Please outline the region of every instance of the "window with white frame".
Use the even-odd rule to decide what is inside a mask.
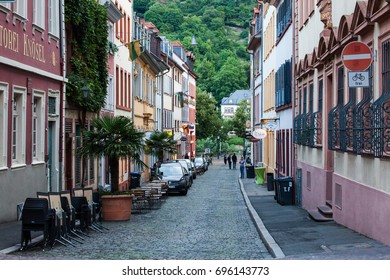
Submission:
[[[60,23],[59,4],[59,0],[49,0],[49,17],[48,21],[49,25],[49,33],[57,37],[59,37]]]
[[[8,113],[8,104],[7,100],[8,92],[8,86],[4,84],[0,84],[0,168],[5,167],[7,164],[7,134],[8,136],[7,130],[8,132],[7,125],[8,121],[7,117]]]
[[[108,38],[109,42],[114,42],[114,27],[113,23],[109,22],[108,25]]]
[[[27,0],[19,0],[14,2],[14,12],[23,18],[27,19]]]
[[[114,89],[113,76],[110,75],[108,80],[107,91],[105,106],[105,109],[109,111],[113,111],[114,109]]]
[[[33,24],[43,29],[45,29],[45,10],[46,12],[45,5],[45,0],[34,0],[33,11]]]
[[[11,8],[11,4],[9,3],[0,3],[0,6],[6,7],[8,10]]]
[[[25,142],[26,137],[25,133],[26,129],[25,130],[26,125],[25,120],[25,102],[26,104],[25,97],[26,93],[25,89],[14,88],[12,100],[12,125],[11,134],[11,148],[12,166],[20,165],[25,163]]]
[[[45,110],[44,93],[34,92],[32,108],[32,154],[33,162],[40,162],[44,161],[44,145],[45,125],[44,120],[45,120],[44,116]]]

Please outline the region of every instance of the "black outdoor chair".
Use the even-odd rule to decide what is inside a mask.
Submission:
[[[83,196],[72,196],[71,199],[71,205],[73,206],[75,213],[75,220],[79,220],[79,230],[84,233],[84,235],[88,236],[89,231],[91,224],[91,210],[88,205],[87,199]]]
[[[75,210],[72,204],[71,203],[71,192],[70,190],[60,191],[61,200],[61,204],[63,209],[66,214],[66,224],[68,236],[72,239],[74,239],[76,242],[83,243],[77,239],[85,240],[82,235],[84,235],[84,233],[78,229],[77,229],[76,225],[76,221]]]
[[[21,238],[21,246],[20,251],[28,248],[29,242],[32,247],[42,243],[43,250],[45,249],[47,244],[53,245],[55,236],[54,227],[54,213],[50,210],[49,205],[49,201],[44,198],[27,198],[25,202],[23,207],[21,220],[22,220]],[[31,242],[31,231],[43,231],[43,240],[32,246]]]

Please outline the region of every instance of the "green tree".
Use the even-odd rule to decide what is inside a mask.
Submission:
[[[219,105],[222,99],[222,98],[230,95],[234,91],[238,89],[248,88],[247,82],[248,76],[247,78],[246,65],[242,64],[236,57],[228,57],[225,63],[216,74],[212,79],[212,83],[214,95]]]
[[[111,179],[111,188],[112,192],[117,192],[119,183],[119,159],[124,158],[130,158],[134,160],[137,165],[145,166],[140,157],[143,149],[143,141],[144,133],[138,131],[134,126],[130,119],[120,116],[113,117],[111,116],[104,116],[93,120],[92,125],[94,129],[89,131],[85,131],[83,137],[83,144],[77,152],[82,156],[97,157],[105,156],[108,158],[108,162]]]
[[[152,5],[153,1],[151,0],[136,0],[138,1],[134,1],[134,10],[137,14],[140,17],[144,17],[144,13],[149,9],[150,5]]]
[[[246,121],[250,119],[250,108],[248,103],[247,100],[242,100],[238,105],[238,107],[235,113],[233,118],[231,120],[231,125],[237,136],[243,139],[243,146],[245,143],[246,125]]]
[[[165,3],[155,2],[144,15],[145,15],[145,20],[152,22],[159,28],[162,33],[169,33],[173,32],[178,31],[180,26],[183,22],[183,13],[178,7],[175,2],[171,2]]]
[[[196,120],[198,124],[196,127],[196,134],[198,139],[204,139],[210,137],[215,137],[218,133],[222,125],[221,117],[218,110],[216,110],[216,101],[214,97],[210,97],[207,93],[201,92],[197,94],[197,105]]]

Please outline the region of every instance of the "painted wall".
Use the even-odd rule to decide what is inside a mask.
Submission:
[[[357,183],[356,181],[339,176],[335,174],[333,177],[334,183],[333,188],[335,206],[333,209],[333,216],[335,221],[371,238],[378,240],[390,246],[390,224],[388,221],[388,216],[390,212],[390,195],[379,190],[376,190],[366,185]]]

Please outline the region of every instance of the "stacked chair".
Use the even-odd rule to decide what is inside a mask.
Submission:
[[[21,218],[22,222],[21,243],[20,251],[41,244],[44,250],[48,244],[51,248],[57,243],[66,246],[70,245],[75,247],[76,242],[82,244],[86,237],[89,237],[89,230],[100,232],[108,229],[101,224],[100,205],[100,198],[98,193],[94,192],[92,188],[77,188],[72,191],[68,190],[59,192],[37,192],[37,198],[27,198],[23,206]],[[43,231],[43,239],[39,242],[35,244],[31,244],[31,231]]]
[[[27,198],[24,203],[22,214],[21,218],[22,222],[21,245],[20,250],[28,249],[29,246],[33,246],[41,244],[44,251],[47,244],[53,245],[54,241],[54,213],[50,209],[48,200],[44,198]],[[39,242],[35,244],[31,244],[31,231],[43,231],[43,239]]]
[[[96,192],[95,195],[95,201],[94,198],[94,193],[92,188],[75,188],[74,191],[74,197],[84,197],[85,199],[86,204],[89,210],[90,216],[88,219],[87,228],[98,232],[103,232],[103,230],[109,230],[105,227],[100,223],[101,219],[100,208],[101,210],[100,203],[100,198]],[[97,219],[96,217],[98,214],[99,218]]]

